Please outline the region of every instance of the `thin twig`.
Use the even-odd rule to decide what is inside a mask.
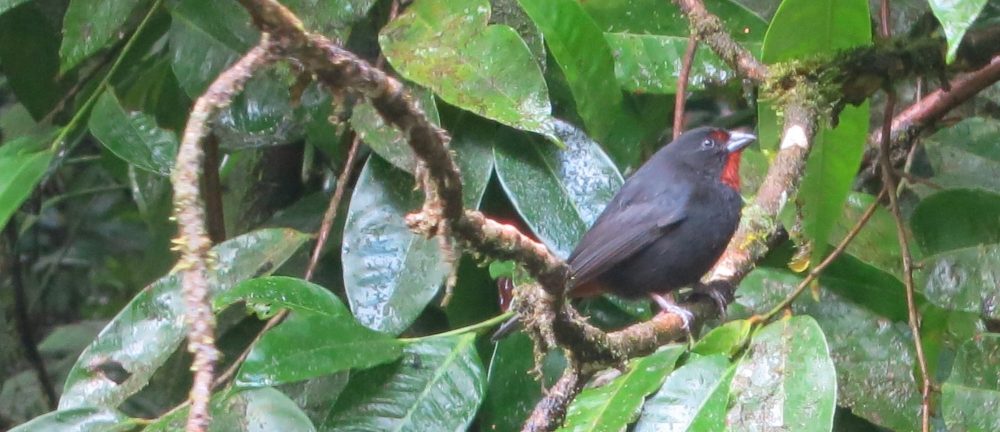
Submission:
[[[58,400],[55,390],[49,376],[43,359],[38,350],[33,333],[34,329],[30,319],[22,276],[21,258],[17,247],[18,243],[18,227],[12,217],[4,229],[10,253],[9,258],[9,272],[14,293],[14,303],[15,321],[22,347],[29,362],[35,370],[36,375],[50,409],[56,409]]]
[[[318,232],[318,239],[310,257],[309,263],[304,276],[304,280],[311,280],[317,265],[323,249],[329,237],[338,208],[343,196],[348,181],[349,181],[361,141],[359,136],[355,135],[353,139],[343,168],[338,178],[333,195],[324,214],[320,230]]]
[[[914,342],[921,378],[921,390],[922,400],[921,409],[922,419],[921,423],[923,432],[929,431],[930,407],[930,395],[931,383],[922,346],[920,332],[920,319],[915,300],[913,277],[913,265],[903,219],[899,207],[896,181],[889,156],[892,112],[896,97],[894,91],[888,90],[879,160],[882,171],[883,187],[889,197],[891,212],[895,220],[897,235],[901,251],[909,324]]]
[[[226,70],[222,72],[194,104],[185,128],[172,177],[174,189],[174,211],[178,227],[178,237],[174,240],[176,247],[181,253],[177,266],[181,273],[183,294],[186,308],[185,319],[188,326],[188,349],[193,355],[192,369],[194,373],[193,382],[189,397],[191,403],[186,430],[192,432],[206,430],[210,422],[209,406],[215,365],[219,355],[214,343],[214,315],[208,302],[210,290],[206,272],[211,261],[210,250],[212,243],[207,234],[204,208],[199,183],[204,154],[201,145],[203,140],[210,132],[209,122],[219,110],[229,105],[234,95],[240,91],[255,71],[271,62],[269,34],[263,33],[259,44]]]
[[[566,368],[557,383],[553,385],[535,407],[522,429],[522,432],[545,432],[554,430],[560,426],[565,416],[568,405],[582,389],[592,374],[583,374],[571,365]]]
[[[884,189],[869,206],[865,211],[860,218],[848,232],[841,241],[828,255],[822,262],[815,266],[791,293],[781,302],[764,315],[757,319],[764,322],[769,320],[782,310],[790,306],[794,301],[833,261],[843,253],[851,242],[861,231],[876,211],[881,199],[886,195]]]
[[[673,123],[673,139],[675,140],[683,133],[686,99],[686,92],[693,63],[694,57],[698,47],[698,40],[696,34],[690,34],[683,59],[682,68],[678,77],[676,88]]]

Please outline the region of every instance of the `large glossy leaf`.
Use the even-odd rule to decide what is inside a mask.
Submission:
[[[38,136],[24,136],[5,143],[0,148],[0,228],[5,226],[10,218],[33,191],[47,169],[53,155],[52,151],[45,147],[52,134],[45,134]]]
[[[436,294],[449,270],[444,262],[438,239],[427,239],[412,232],[405,223],[405,214],[420,210],[423,194],[413,189],[413,179],[404,172],[396,169],[380,158],[373,157],[368,160],[357,182],[348,211],[342,250],[345,289],[351,308],[359,322],[372,329],[392,334],[398,334],[407,328]]]
[[[730,358],[743,348],[748,341],[753,325],[749,320],[733,320],[713,329],[707,334],[699,339],[697,343],[691,348],[691,352],[703,355],[723,354]]]
[[[996,416],[992,407],[1000,406],[1000,334],[985,334],[973,340],[969,340],[962,345],[955,359],[951,375],[943,385],[941,405],[946,426],[948,431],[991,431],[1000,430],[1000,417]]]
[[[636,144],[641,136],[635,120],[625,111],[621,91],[616,84],[614,59],[601,30],[575,0],[517,0],[542,33],[550,53],[558,64],[573,95],[576,111],[582,119],[590,135],[606,146],[617,162],[623,166],[635,165],[638,161],[639,148]]]
[[[876,209],[873,215],[847,247],[846,252],[851,255],[881,270],[900,277],[901,259],[897,238],[895,223],[889,211],[880,205]],[[875,200],[874,196],[861,193],[851,193],[845,203],[841,216],[832,229],[830,243],[839,243],[854,226],[864,212]]]
[[[971,26],[983,8],[987,4],[987,0],[929,0],[932,11],[941,23],[944,30],[948,45],[947,58],[948,63],[953,61],[966,30]]]
[[[487,391],[480,417],[485,430],[500,432],[513,432],[520,431],[523,424],[542,395],[540,383],[529,373],[534,366],[532,341],[524,332],[518,332],[503,339],[496,344],[489,366]]]
[[[8,10],[28,1],[29,0],[0,0],[0,14],[2,14]]]
[[[416,163],[415,157],[405,135],[396,127],[385,122],[369,101],[365,100],[354,107],[350,121],[357,134],[373,151],[396,167],[412,174]],[[433,94],[427,90],[411,87],[411,92],[417,105],[434,124],[441,125]]]
[[[130,164],[146,170],[168,176],[173,165],[179,143],[176,135],[172,132],[159,128],[152,116],[143,112],[126,110],[110,88],[102,94],[95,105],[88,124],[92,134],[110,151]]]
[[[996,223],[1000,215],[1000,195],[979,190],[956,189],[937,193],[922,200],[913,213],[910,223],[914,238],[923,253],[927,255],[984,244],[1000,243],[1000,224]]]
[[[386,431],[461,431],[466,429],[473,419],[483,396],[484,372],[474,344],[476,335],[466,334],[461,336],[425,339],[408,345],[402,359],[396,363],[357,373],[352,376],[348,387],[337,402],[334,411],[321,428],[326,431],[353,430]]]
[[[384,54],[394,68],[407,78],[433,90],[442,99],[459,107],[516,128],[552,136],[552,131],[548,91],[538,65],[534,61],[526,45],[512,28],[502,25],[487,25],[490,9],[488,0],[417,0],[398,17],[383,28],[379,40]]]
[[[763,430],[778,426],[786,430],[805,431],[830,431],[833,425],[837,390],[836,373],[823,332],[813,318],[806,316],[798,316],[780,320],[756,332],[746,354],[738,364],[730,388],[730,407],[727,417],[727,426],[737,430]]]
[[[153,374],[180,345],[185,336],[184,309],[178,273],[171,273],[142,290],[105,328],[81,355],[69,373],[60,402],[61,409],[89,406],[114,407],[145,386]],[[227,241],[213,248],[217,259],[209,275],[214,293],[224,292],[240,281],[259,275],[269,273],[278,267],[309,238],[305,235],[292,230],[268,229],[253,232]],[[109,377],[101,371],[114,368],[123,371],[122,377]]]
[[[819,301],[814,300],[809,296],[801,296],[793,305],[793,312],[813,317],[827,337],[830,354],[836,368],[838,405],[850,408],[853,413],[881,426],[894,430],[919,430],[920,391],[914,377],[915,357],[912,339],[905,321],[905,314],[897,321],[889,320],[845,299],[827,287],[821,287]],[[796,275],[762,267],[749,274],[740,284],[736,302],[729,307],[730,317],[747,317],[754,313],[764,313],[784,298],[797,284],[801,278]]]
[[[680,355],[685,351],[683,347],[675,345],[661,348],[654,354],[631,361],[627,371],[607,384],[599,387],[586,389],[577,396],[569,407],[564,424],[560,431],[622,431],[636,419],[647,395],[657,390],[671,371]]]
[[[729,386],[735,370],[725,355],[699,356],[695,354],[689,357],[687,363],[670,374],[657,393],[646,402],[635,428],[635,432],[670,432],[724,430]]]
[[[313,432],[317,430],[304,412],[287,396],[272,388],[264,388],[221,392],[212,397],[211,406],[212,421],[208,432],[262,432],[266,431]],[[184,429],[189,409],[185,408],[162,417],[145,428],[143,432],[172,432]]]
[[[623,180],[614,165],[597,143],[589,139],[584,133],[566,122],[556,121],[556,133],[567,146],[563,150],[533,142],[525,136],[506,136],[499,140],[494,151],[497,173],[502,185],[515,207],[531,229],[546,245],[562,257],[567,257],[585,231],[597,218],[607,203],[621,187]]]
[[[1000,148],[995,144],[1000,138],[1000,121],[978,117],[968,119],[947,128],[943,128],[923,142],[927,157],[933,171],[932,182],[945,188],[960,188],[981,189],[1000,194]],[[923,191],[918,185],[918,191]]]
[[[103,0],[98,3],[88,0],[71,0],[69,4],[63,19],[63,38],[60,50],[61,65],[60,69],[63,73],[73,68],[81,61],[112,43],[113,38],[122,34],[120,30],[140,0]]]
[[[849,106],[840,113],[838,126],[832,129],[825,127],[817,131],[797,199],[802,205],[804,232],[813,243],[812,256],[814,262],[818,262],[825,254],[830,234],[850,190],[861,159],[867,136],[869,116],[869,106],[865,103],[858,107]],[[765,36],[761,60],[770,63],[814,57],[818,55],[831,55],[840,50],[871,44],[871,28],[868,2],[864,0],[784,0],[778,9]],[[772,106],[768,103],[760,103],[761,143],[767,147],[778,141],[777,132],[781,130]],[[807,23],[809,30],[805,32],[803,23]]]
[[[250,16],[235,2],[205,2],[197,0],[180,0],[171,9],[172,22],[169,32],[169,41],[172,53],[172,67],[180,85],[190,97],[195,98],[201,94],[218,74],[257,43],[260,34],[252,27]],[[260,73],[246,84],[245,90],[234,97],[231,106],[220,113],[217,122],[219,126],[216,131],[222,145],[228,148],[260,147],[287,143],[303,134],[301,128],[294,120],[286,76],[269,69]]]
[[[671,3],[652,0],[590,0],[579,2],[604,32],[615,60],[615,72],[619,83],[623,89],[641,93],[673,94],[676,90],[676,84],[690,32],[687,19]],[[725,27],[736,40],[755,53],[759,52],[762,40],[766,30],[766,23],[757,15],[735,2],[724,0],[708,2],[706,6],[722,20]],[[702,45],[697,52],[689,77],[689,89],[697,89],[709,83],[723,82],[736,76],[734,72],[708,48]]]
[[[47,432],[51,431],[66,432],[114,432],[131,430],[137,425],[127,416],[114,410],[87,407],[55,411],[38,417],[28,422],[11,429],[10,432]]]
[[[243,387],[261,387],[293,382],[334,373],[352,368],[365,368],[395,360],[402,352],[402,343],[383,334],[371,330],[357,323],[347,308],[334,294],[322,287],[297,278],[281,277],[265,277],[245,281],[214,299],[214,307],[219,308],[239,300],[245,300],[248,306],[266,318],[286,308],[295,312],[277,327],[267,332],[255,346],[241,367],[236,378],[236,385]]]

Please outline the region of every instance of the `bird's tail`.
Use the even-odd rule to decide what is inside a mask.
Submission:
[[[498,342],[512,333],[519,330],[523,327],[519,316],[515,315],[504,323],[495,331],[491,337],[491,342]]]

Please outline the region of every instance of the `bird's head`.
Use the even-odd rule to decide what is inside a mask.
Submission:
[[[742,150],[756,140],[755,136],[748,133],[709,127],[702,127],[688,131],[681,135],[664,149],[664,156],[673,163],[677,163],[711,177],[720,179],[723,183],[738,191],[740,187],[739,165]]]

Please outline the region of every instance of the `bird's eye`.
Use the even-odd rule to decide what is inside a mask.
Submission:
[[[709,138],[707,138],[701,143],[701,147],[704,149],[708,149],[713,148],[715,144],[713,140]]]

